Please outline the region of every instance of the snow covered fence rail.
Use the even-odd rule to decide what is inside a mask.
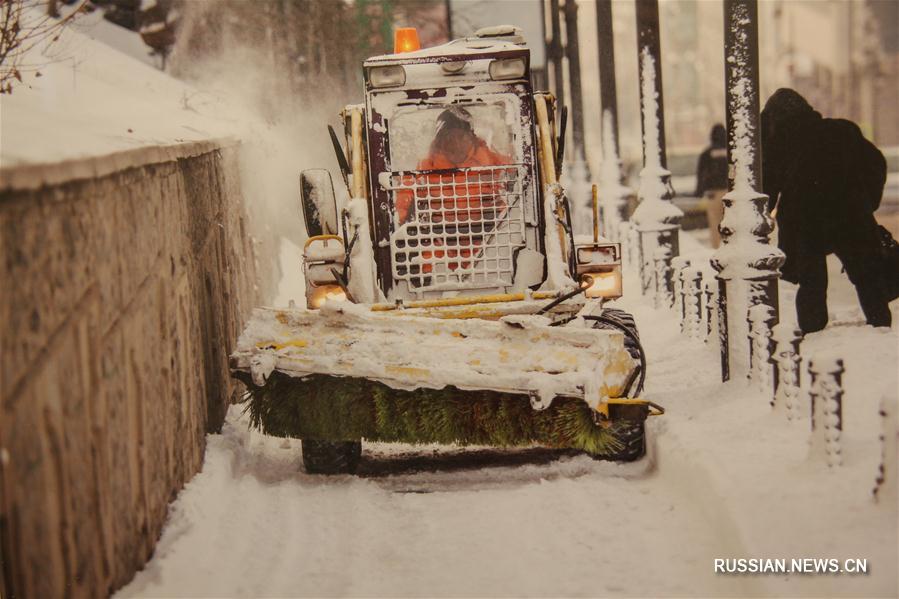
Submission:
[[[105,596],[128,581],[152,553],[166,517],[169,500],[202,465],[206,432],[220,427],[236,387],[229,375],[227,357],[248,309],[255,304],[261,283],[256,269],[269,263],[254,244],[239,180],[237,141],[224,139],[150,146],[52,163],[27,162],[0,168],[0,278],[6,282],[0,305],[0,480],[0,546],[5,549],[1,595],[20,597]]]
[[[670,265],[663,274],[673,280],[673,297],[669,296],[663,303],[672,307],[681,320],[681,332],[686,336],[709,343],[717,339],[717,299],[717,291],[718,285],[713,272],[708,268],[692,266],[689,258],[676,257],[670,261]]]

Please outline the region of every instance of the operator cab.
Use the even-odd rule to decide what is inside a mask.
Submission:
[[[445,298],[463,292],[490,293],[520,292],[539,284],[546,277],[538,212],[538,176],[529,56],[519,29],[502,25],[479,31],[473,36],[435,47],[373,57],[365,61],[365,117],[371,214],[379,287],[389,299]],[[417,41],[403,37],[400,29],[396,47],[417,47]]]

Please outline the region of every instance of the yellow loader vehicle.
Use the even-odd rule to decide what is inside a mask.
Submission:
[[[599,238],[594,215],[594,236],[574,240],[568,200],[559,182],[563,153],[564,109],[557,127],[554,96],[531,90],[528,53],[519,29],[500,25],[432,49],[419,49],[414,30],[397,30],[398,52],[364,61],[365,102],[342,111],[343,139],[329,126],[348,200],[338,201],[330,172],[320,169],[302,172],[301,203],[308,238],[304,247],[305,308],[256,308],[231,357],[232,373],[247,385],[252,423],[268,434],[301,439],[306,471],[327,474],[354,472],[360,460],[362,441],[574,448],[605,459],[634,460],[645,453],[645,419],[662,408],[638,398],[645,375],[645,360],[632,316],[604,305],[622,294],[620,246]]]

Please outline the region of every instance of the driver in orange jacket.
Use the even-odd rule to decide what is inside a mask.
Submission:
[[[409,222],[415,199],[428,199],[427,204],[419,203],[420,208],[430,209],[430,223],[484,223],[487,228],[491,227],[497,212],[503,210],[502,200],[495,197],[496,192],[502,189],[501,175],[490,171],[482,173],[477,172],[440,174],[434,173],[427,175],[427,182],[433,185],[418,187],[414,196],[411,191],[403,190],[397,194],[395,206],[399,224]],[[419,162],[417,169],[421,171],[474,167],[498,166],[510,164],[510,158],[495,151],[474,133],[471,115],[465,108],[454,106],[443,111],[438,118],[436,135],[430,147],[428,155]],[[422,251],[422,259],[444,258],[444,250]],[[459,250],[448,250],[449,258],[458,255],[464,258],[471,257],[471,248],[463,248]],[[481,245],[481,236],[467,238],[469,245]],[[423,272],[431,272],[433,266],[427,263],[423,265]],[[453,262],[448,265],[453,270],[459,267],[458,263]],[[459,240],[461,245],[466,245],[464,238]],[[463,262],[462,266],[467,267],[469,263]]]

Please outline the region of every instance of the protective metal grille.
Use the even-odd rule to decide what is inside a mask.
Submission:
[[[390,238],[394,281],[407,281],[410,290],[417,292],[440,290],[505,287],[513,285],[515,249],[525,246],[525,225],[523,204],[524,165],[483,166],[447,170],[405,171],[389,173],[393,203],[394,229]]]

